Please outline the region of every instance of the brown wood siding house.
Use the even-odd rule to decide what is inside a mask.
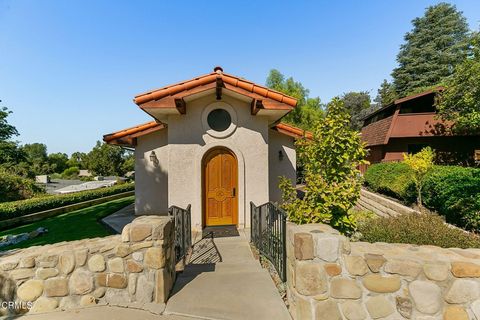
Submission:
[[[438,163],[446,164],[475,165],[474,153],[480,149],[480,136],[453,135],[450,130],[452,123],[445,122],[437,117],[434,103],[435,95],[444,88],[438,88],[400,99],[370,114],[364,118],[364,124],[361,132],[363,141],[366,142],[369,152],[367,159],[370,163],[397,161],[403,160],[403,153],[416,153],[424,147],[429,146],[436,150]]]

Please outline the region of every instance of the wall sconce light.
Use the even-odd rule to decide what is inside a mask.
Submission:
[[[281,162],[284,158],[284,155],[282,150],[281,149],[278,153],[278,157]]]
[[[154,166],[158,166],[159,165],[159,161],[156,155],[155,151],[152,151],[150,154],[149,158],[150,160],[154,165]]]

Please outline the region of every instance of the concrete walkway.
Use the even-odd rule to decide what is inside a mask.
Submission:
[[[89,320],[96,319],[101,320],[105,319],[112,320],[192,320],[196,318],[189,317],[158,315],[143,310],[110,306],[97,306],[80,309],[74,309],[70,310],[28,315],[18,317],[23,320]]]
[[[109,226],[113,230],[120,234],[125,226],[131,222],[135,219],[135,204],[131,204],[102,219],[102,222]]]
[[[254,259],[244,231],[240,231],[240,237],[218,238],[205,238],[197,241],[189,264],[177,279],[172,295],[167,303],[164,315],[177,315],[210,319],[226,319],[231,320],[242,319],[253,319],[260,320],[265,319],[286,320],[291,318],[268,272],[260,266],[259,262]]]

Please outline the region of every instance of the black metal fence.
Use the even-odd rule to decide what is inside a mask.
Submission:
[[[190,205],[185,209],[175,206],[171,206],[169,209],[169,216],[173,216],[175,229],[174,244],[175,256],[176,262],[178,262],[186,257],[187,254],[192,245],[191,232],[191,207]]]
[[[251,220],[251,241],[261,254],[267,258],[275,267],[282,281],[286,281],[286,215],[284,211],[279,208],[274,204],[270,202],[264,204],[257,207],[253,202],[250,202]]]

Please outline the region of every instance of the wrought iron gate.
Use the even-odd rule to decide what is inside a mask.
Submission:
[[[275,267],[282,281],[286,281],[286,215],[284,211],[279,208],[274,204],[270,202],[264,204],[257,207],[253,202],[250,202],[251,218],[251,241],[261,254],[267,258]]]
[[[185,258],[188,252],[192,245],[191,232],[191,206],[189,205],[185,210],[176,206],[171,206],[169,209],[169,216],[173,216],[174,220],[175,233],[174,242],[174,246],[176,263]]]

